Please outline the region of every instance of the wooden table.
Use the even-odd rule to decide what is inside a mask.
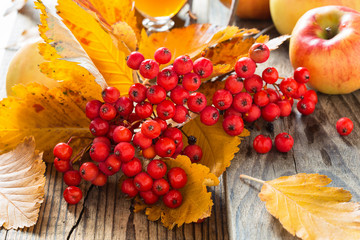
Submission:
[[[159,222],[149,222],[143,213],[133,214],[130,201],[125,200],[117,187],[117,177],[111,177],[109,183],[101,188],[92,187],[87,193],[84,201],[75,206],[68,206],[61,196],[65,186],[62,180],[62,174],[57,173],[52,165],[48,164],[46,172],[47,179],[45,200],[42,205],[38,222],[35,226],[21,230],[0,230],[0,239],[166,239],[242,239],[246,240],[285,239],[297,239],[285,231],[277,220],[267,213],[264,205],[257,196],[261,186],[256,183],[239,180],[239,174],[245,174],[265,180],[269,180],[285,175],[290,175],[302,172],[327,174],[334,182],[333,186],[343,187],[353,192],[353,201],[359,201],[360,186],[359,153],[360,143],[358,130],[360,115],[358,108],[360,101],[360,92],[347,95],[331,96],[320,94],[316,112],[312,115],[304,117],[295,110],[289,118],[277,120],[274,124],[274,133],[267,133],[272,137],[283,131],[289,132],[295,139],[293,150],[286,154],[281,154],[273,149],[270,153],[263,155],[256,154],[252,147],[252,140],[256,135],[267,132],[263,123],[259,123],[261,130],[252,129],[252,135],[242,142],[239,153],[235,157],[230,168],[223,175],[219,186],[208,189],[213,193],[214,206],[211,217],[199,224],[189,224],[171,231],[167,230]],[[210,0],[189,1],[193,11],[198,17],[197,21],[226,25],[229,12],[218,1]],[[20,36],[24,29],[34,26],[39,22],[30,2],[24,9],[7,19],[6,24],[12,24],[12,28],[1,36],[2,41],[11,44]],[[268,66],[276,66],[281,76],[291,76],[292,70],[288,57],[288,44],[284,43],[280,48],[272,53],[269,61],[265,64],[259,64],[258,72]],[[15,51],[11,50],[4,50],[4,46],[0,46],[0,97],[5,97],[5,79],[7,66]],[[355,125],[354,133],[347,137],[339,137],[335,129],[336,120],[344,116],[351,118]],[[236,24],[241,27],[255,27],[262,29],[270,25],[271,21],[246,21],[237,19]],[[277,36],[276,30],[269,31],[272,38]],[[83,187],[89,190],[89,185]],[[5,25],[0,25],[1,30]]]

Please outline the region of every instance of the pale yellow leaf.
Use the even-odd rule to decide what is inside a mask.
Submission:
[[[263,182],[264,184],[259,195],[260,199],[266,203],[266,208],[274,217],[278,218],[284,228],[292,234],[307,240],[323,239],[332,240],[351,240],[360,239],[360,203],[349,202],[352,196],[350,192],[341,188],[333,187],[326,187],[332,180],[325,175],[301,173],[293,176],[285,176],[269,181]]]
[[[45,175],[44,175],[46,166],[42,159],[42,154],[35,150],[35,142],[33,137],[27,138],[14,149],[10,152],[0,155],[0,225],[7,229],[14,229],[33,226],[37,221],[41,203],[43,202],[44,196]]]

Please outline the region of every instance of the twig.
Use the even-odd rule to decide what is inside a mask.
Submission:
[[[239,177],[242,179],[246,179],[250,180],[263,184],[265,184],[265,181],[255,178],[252,177],[247,175],[241,174]]]

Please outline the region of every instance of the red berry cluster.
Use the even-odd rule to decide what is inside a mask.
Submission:
[[[146,172],[142,162],[135,156],[138,148],[146,159],[152,159],[156,157],[175,157],[183,151],[183,136],[179,129],[169,126],[162,117],[151,117],[154,105],[150,104],[150,114],[144,117],[144,111],[136,110],[138,106],[143,104],[144,100],[138,101],[144,86],[140,84],[134,84],[129,91],[129,97],[120,97],[120,92],[115,87],[108,87],[102,92],[103,102],[96,100],[89,101],[86,106],[86,116],[91,120],[89,130],[95,137],[89,147],[84,149],[76,156],[71,159],[73,151],[69,143],[59,143],[54,147],[55,167],[58,171],[64,173],[64,181],[69,186],[64,192],[64,199],[71,204],[76,204],[82,199],[82,191],[77,187],[83,179],[97,186],[102,186],[106,184],[108,176],[114,175],[121,170],[128,179],[124,180],[121,188],[124,193],[131,197],[137,196],[138,192],[146,204],[153,204],[162,196],[165,205],[174,208],[181,206],[182,196],[178,189],[184,187],[187,181],[187,176],[184,170],[180,168],[173,168],[168,171],[165,163],[160,160],[153,160],[147,165]],[[194,161],[200,161],[202,154],[201,148],[192,150],[190,144],[184,151]],[[74,169],[73,162],[81,157],[89,148],[89,155],[93,162],[82,163],[78,170]],[[137,103],[134,110],[134,102]]]

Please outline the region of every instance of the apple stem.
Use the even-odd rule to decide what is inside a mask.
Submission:
[[[250,180],[263,184],[265,184],[265,181],[246,175],[242,174],[239,176],[241,179],[246,179]]]

